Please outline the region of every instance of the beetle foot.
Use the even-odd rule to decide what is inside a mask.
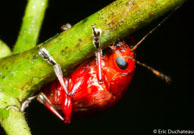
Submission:
[[[32,101],[33,100],[38,96],[32,96],[28,98],[23,102],[22,102],[20,110],[23,111],[27,108]]]
[[[13,109],[19,112],[20,110],[17,106],[13,105],[9,105],[11,106],[7,106],[6,109],[6,110],[10,110]]]
[[[71,28],[72,27],[70,23],[67,23],[61,26],[61,30],[65,31]]]

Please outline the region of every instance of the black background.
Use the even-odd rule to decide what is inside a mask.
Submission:
[[[193,85],[194,65],[193,66],[194,60],[193,53],[194,49],[193,45],[194,33],[194,21],[192,20],[194,17],[194,2],[191,0],[186,3],[157,30],[143,42],[141,46],[136,51],[137,59],[171,76],[173,81],[171,84],[167,84],[155,76],[149,71],[137,65],[134,78],[125,95],[121,101],[114,107],[106,111],[87,117],[77,118],[73,116],[72,121],[70,125],[65,125],[52,114],[46,108],[36,101],[34,101],[26,111],[26,118],[31,129],[33,135],[42,135],[65,134],[70,135],[79,134],[88,135],[92,134],[96,135],[113,134],[153,134],[153,129],[180,129],[194,130],[194,97],[193,93],[194,89]],[[112,2],[114,0],[97,0],[88,2],[84,0],[80,1],[62,1],[50,0],[49,4],[38,42],[40,43],[60,32],[60,26],[68,22],[74,24],[102,8]],[[15,42],[21,23],[27,1],[25,0],[18,1],[0,1],[0,38],[12,47]],[[164,17],[162,17],[142,29],[138,31],[134,34],[137,41],[159,22]],[[3,129],[0,129],[0,135],[4,134]]]

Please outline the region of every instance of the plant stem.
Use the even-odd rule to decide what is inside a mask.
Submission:
[[[25,12],[25,14],[23,20],[22,26],[20,30],[19,35],[16,42],[13,52],[13,53],[17,53],[22,52],[26,50],[28,50],[32,48],[36,45],[38,39],[39,33],[41,27],[45,12],[47,6],[48,0],[28,0],[27,6]]]
[[[8,111],[9,117],[2,121],[1,124],[5,131],[6,131],[7,135],[31,135],[30,130],[27,124],[23,113],[21,112],[19,112],[15,110],[11,110],[9,112]]]
[[[11,51],[9,47],[1,40],[0,41],[0,58],[5,57],[11,55]]]
[[[16,53],[24,51],[33,48],[36,44],[41,26],[43,18],[44,18],[45,10],[47,6],[48,0],[28,0],[28,3],[26,9],[25,15],[23,19],[23,23],[14,49],[14,53]],[[31,135],[30,130],[28,126],[24,116],[24,112],[21,112],[19,108],[20,108],[20,104],[17,99],[10,96],[2,92],[0,92],[0,122],[5,131],[8,135]],[[10,55],[11,55],[11,52],[9,48],[5,43],[0,40],[0,58]],[[0,77],[1,75],[2,71],[1,73],[0,71]],[[1,90],[1,85],[0,88]]]
[[[4,129],[8,135],[31,135],[30,130],[27,124],[24,116],[24,112],[21,112],[19,108],[20,108],[20,102],[15,98],[11,97],[4,93],[0,92],[0,123],[1,125]]]
[[[76,24],[72,28],[65,31],[60,34],[55,36],[43,43],[41,45],[47,49],[56,61],[60,64],[62,68],[66,73],[76,65],[80,63],[94,54],[95,49],[92,43],[93,38],[92,33],[91,25],[95,24],[97,28],[102,28],[102,35],[100,41],[103,49],[116,40],[134,32],[136,30],[152,21],[154,19],[160,16],[168,11],[173,9],[177,6],[183,3],[186,0],[175,0],[171,1],[167,0],[162,0],[158,1],[152,0],[144,1],[146,0],[137,0],[133,1],[129,0],[117,0],[108,6],[85,19]],[[30,95],[38,90],[47,83],[55,78],[55,76],[52,67],[40,57],[38,55],[38,46],[30,50],[8,58],[1,59],[0,64],[0,91],[4,92],[12,96],[18,98],[21,102]]]

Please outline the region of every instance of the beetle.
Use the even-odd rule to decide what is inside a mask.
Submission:
[[[127,87],[130,84],[134,74],[136,63],[152,71],[156,75],[167,81],[171,80],[167,76],[163,74],[149,66],[136,60],[135,61],[135,56],[134,51],[150,32],[131,49],[124,41],[111,46],[109,50],[102,56],[102,52],[99,41],[102,31],[96,28],[92,24],[93,43],[97,50],[96,53],[96,59],[91,60],[86,62],[78,67],[70,76],[64,77],[60,67],[54,59],[50,55],[46,49],[41,47],[39,49],[39,55],[48,62],[53,65],[56,75],[58,79],[45,87],[43,92],[40,92],[37,97],[37,100],[43,104],[51,111],[61,120],[65,123],[70,123],[71,119],[71,113],[73,112],[88,111],[94,109],[103,108],[111,105],[118,101],[121,98]],[[64,117],[57,111],[62,110]]]

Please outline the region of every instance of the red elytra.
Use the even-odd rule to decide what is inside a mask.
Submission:
[[[68,96],[60,84],[57,80],[46,86],[43,92],[54,106],[58,109],[63,111],[64,115],[64,119],[63,119],[58,116],[61,119],[66,123],[69,123],[71,118],[71,112],[87,111],[91,109],[98,108],[102,108],[111,105],[115,102],[119,100],[122,96],[127,87],[130,83],[133,77],[135,68],[135,62],[130,58],[134,58],[134,52],[130,48],[125,42],[121,42],[115,46],[110,46],[111,49],[105,53],[101,59],[101,65],[102,81],[98,81],[98,71],[96,59],[86,62],[78,67],[72,74],[64,78],[65,83],[68,91]],[[44,104],[44,105],[54,113],[52,106]]]

